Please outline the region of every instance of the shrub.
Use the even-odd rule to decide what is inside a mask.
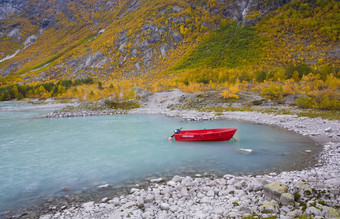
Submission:
[[[261,94],[270,99],[274,100],[278,100],[282,98],[283,94],[283,86],[281,84],[277,84],[275,85],[274,83],[270,83],[269,86],[265,87],[262,87],[261,92]]]

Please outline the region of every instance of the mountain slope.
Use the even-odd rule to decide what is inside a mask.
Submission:
[[[94,2],[89,0],[49,0],[45,1],[29,0],[26,6],[22,1],[12,0],[5,4],[1,2],[0,7],[3,12],[7,8],[10,13],[2,15],[0,22],[1,31],[0,36],[0,81],[2,85],[17,83],[27,83],[66,79],[78,79],[90,77],[102,80],[125,77],[132,78],[153,75],[160,77],[165,74],[179,75],[182,82],[212,82],[222,83],[226,81],[245,80],[250,81],[265,72],[267,78],[283,78],[285,70],[290,64],[305,63],[316,69],[321,65],[339,66],[339,2],[326,0],[309,1],[297,0],[291,2],[283,0],[261,1],[256,0],[228,1],[169,0],[163,1],[159,0],[111,1],[103,0]]]

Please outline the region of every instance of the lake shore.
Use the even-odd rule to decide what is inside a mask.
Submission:
[[[295,115],[282,115],[254,112],[222,112],[217,114],[213,112],[201,112],[194,110],[184,110],[173,108],[176,104],[181,106],[181,99],[184,94],[178,90],[160,92],[150,95],[142,103],[140,108],[127,111],[122,113],[145,114],[159,114],[193,121],[198,120],[226,119],[239,120],[284,128],[309,137],[319,144],[324,149],[317,158],[319,162],[314,166],[300,171],[278,172],[253,176],[242,176],[226,175],[222,177],[217,177],[209,175],[183,176],[176,176],[169,180],[165,180],[161,178],[151,180],[148,188],[137,185],[131,189],[129,194],[119,196],[112,199],[105,198],[98,202],[90,202],[54,210],[53,213],[41,216],[41,218],[121,218],[218,218],[226,217],[237,218],[252,216],[256,218],[272,216],[282,218],[293,218],[300,215],[305,215],[317,218],[335,218],[340,216],[339,208],[340,196],[340,122],[336,120],[330,120],[319,118],[299,117]],[[63,117],[56,113],[54,117]]]

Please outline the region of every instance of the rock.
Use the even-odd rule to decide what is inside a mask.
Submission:
[[[106,203],[109,199],[106,197],[105,197],[102,199],[101,200],[102,203]]]
[[[142,207],[144,206],[144,201],[142,197],[138,197],[137,200],[137,206]]]
[[[295,185],[295,190],[301,195],[310,195],[312,192],[310,185],[307,182],[303,181],[298,181]]]
[[[253,213],[251,209],[247,207],[242,206],[240,209],[240,211],[251,214]]]
[[[112,186],[109,184],[103,184],[105,185],[101,185],[96,188],[99,189],[106,189]]]
[[[317,209],[318,208],[311,206],[313,207],[308,207],[305,211],[306,214],[312,216],[321,216],[321,210]]]
[[[162,203],[160,206],[161,209],[164,210],[169,210],[170,209],[170,205],[167,203]]]
[[[263,189],[263,188],[267,183],[267,181],[263,179],[259,178],[256,178],[254,179],[249,182],[248,189],[251,191],[258,191],[262,189]]]
[[[173,181],[168,181],[167,184],[168,186],[175,187],[176,185],[177,184]]]
[[[161,179],[163,178],[159,178],[155,179],[151,179],[150,182],[155,183],[159,183],[165,180]]]
[[[277,213],[277,207],[274,203],[270,202],[265,202],[264,204],[259,207],[259,210],[263,213]]]
[[[117,197],[113,198],[113,199],[108,201],[109,203],[117,206],[118,204],[119,206],[119,199]]]
[[[139,0],[136,0],[132,2],[127,10],[129,12],[133,12],[136,8],[137,10],[137,7],[141,4],[137,1]]]
[[[290,205],[294,206],[295,201],[294,199],[294,195],[293,195],[289,193],[283,193],[280,198],[280,203],[284,206]]]
[[[14,29],[7,34],[6,37],[15,37],[19,36],[20,32],[19,28],[16,28]]]
[[[144,40],[141,44],[140,48],[143,52],[144,51],[148,49],[148,44],[147,40]]]
[[[287,217],[291,218],[295,218],[300,215],[302,215],[302,211],[300,210],[294,210],[292,211],[287,213]]]
[[[118,51],[123,53],[124,51],[125,46],[127,45],[128,41],[124,41],[126,42],[122,42],[119,46]]]
[[[147,203],[149,203],[153,201],[155,199],[154,195],[150,194],[146,194],[148,195],[144,198],[144,202]]]
[[[332,132],[332,128],[330,127],[326,127],[328,128],[324,129],[325,132]]]
[[[339,209],[331,208],[333,207],[323,206],[322,209],[323,215],[324,213],[325,218],[340,218],[340,211]]]
[[[328,179],[323,182],[327,185],[329,185],[339,187],[340,187],[340,177],[338,177],[334,178]]]
[[[288,187],[284,184],[279,182],[274,182],[276,183],[268,184],[264,187],[264,193],[267,197],[276,198],[280,198],[280,196],[288,191]]]
[[[68,191],[72,190],[72,188],[68,186],[64,186],[66,187],[63,187],[62,191]]]
[[[148,23],[146,24],[142,27],[141,32],[146,35],[149,35],[150,31],[151,33],[158,32],[158,29],[156,24],[150,24]]]
[[[181,183],[183,186],[191,186],[193,179],[190,177],[188,176],[184,178]]]
[[[153,44],[154,44],[161,41],[162,39],[162,37],[157,33],[156,33],[152,35],[152,37],[147,40],[148,43]]]
[[[7,67],[2,75],[2,76],[6,76],[10,74],[15,70],[19,68],[19,64],[20,63],[17,62],[13,63],[7,66]]]
[[[131,188],[130,193],[134,193],[139,191],[139,189],[135,188]]]
[[[37,36],[35,35],[31,35],[33,36],[28,37],[24,43],[25,46],[27,46],[33,43],[37,40]]]
[[[92,68],[95,64],[95,62],[96,62],[103,57],[103,54],[101,52],[97,51],[94,55],[91,55],[86,59],[84,67],[91,67],[92,65]]]
[[[172,7],[174,12],[180,12],[184,10],[185,9],[177,5],[175,5]]]
[[[188,191],[186,187],[182,187],[181,190],[181,195],[184,197],[190,196],[189,195]]]
[[[208,197],[213,197],[214,195],[214,191],[212,189],[208,191],[207,194]]]
[[[237,212],[233,211],[231,211],[228,215],[227,219],[228,218],[238,218],[238,216],[239,216]]]
[[[104,33],[105,31],[105,29],[100,30],[97,34],[98,35],[100,35]]]
[[[173,213],[177,212],[178,208],[176,205],[172,205],[170,208],[170,211],[175,212]]]
[[[183,41],[183,36],[180,34],[176,32],[173,32],[172,37],[173,35],[173,41],[174,43],[178,43],[182,41]]]
[[[159,49],[161,53],[162,58],[163,57],[167,57],[166,56],[167,45],[165,44],[166,45],[162,45]]]

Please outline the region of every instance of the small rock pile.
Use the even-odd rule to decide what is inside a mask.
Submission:
[[[57,111],[46,114],[43,115],[42,118],[56,118],[75,117],[96,116],[107,115],[123,114],[127,114],[125,110],[117,109],[108,109],[106,110],[92,110],[74,111],[69,111],[71,112],[63,111]]]

